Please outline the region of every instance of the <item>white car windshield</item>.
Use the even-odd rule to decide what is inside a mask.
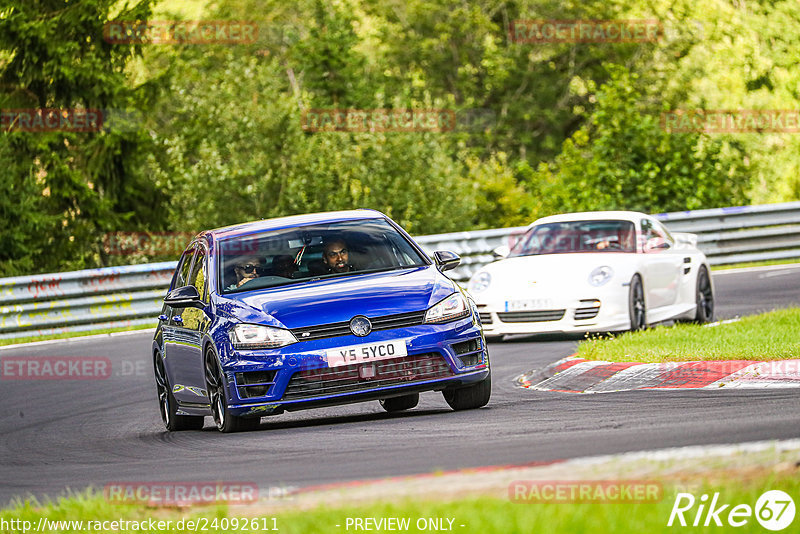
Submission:
[[[534,226],[519,240],[510,253],[509,257],[547,254],[599,252],[623,252],[632,253],[636,251],[635,226],[631,221],[617,220],[590,220],[547,223]]]

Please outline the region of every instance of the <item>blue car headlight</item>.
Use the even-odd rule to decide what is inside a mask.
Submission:
[[[464,296],[459,291],[447,297],[428,309],[425,318],[425,323],[432,324],[444,323],[456,320],[470,315],[470,308]]]
[[[229,332],[229,336],[232,344],[235,349],[271,349],[283,347],[297,342],[297,340],[290,330],[282,329],[269,326],[243,323],[235,325]]]
[[[484,271],[477,273],[470,279],[468,287],[470,292],[474,292],[475,293],[483,291],[487,289],[491,283],[491,275],[487,272]]]
[[[597,287],[601,286],[605,284],[612,278],[614,273],[612,268],[608,266],[602,266],[596,268],[590,273],[588,281],[593,286]]]

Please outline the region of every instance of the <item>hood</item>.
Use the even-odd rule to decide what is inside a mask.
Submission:
[[[404,270],[357,275],[318,281],[236,294],[226,295],[225,300],[233,306],[225,306],[238,321],[278,325],[265,317],[265,313],[289,329],[346,321],[357,315],[376,317],[424,310],[455,291],[454,283],[442,274],[433,265]]]
[[[534,282],[540,288],[555,287],[564,288],[566,283],[571,285],[586,284],[590,273],[596,268],[604,265],[612,267],[616,276],[629,276],[639,258],[633,253],[618,253],[581,253],[549,254],[508,258],[489,264],[478,272],[487,272],[492,276],[491,290],[519,288],[519,282]]]

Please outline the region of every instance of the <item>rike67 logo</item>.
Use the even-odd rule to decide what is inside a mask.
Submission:
[[[792,498],[785,492],[778,490],[771,490],[762,494],[757,500],[753,508],[748,504],[738,504],[734,505],[722,502],[719,493],[714,493],[709,503],[709,495],[703,494],[698,500],[692,493],[678,493],[671,511],[667,526],[719,526],[742,527],[754,518],[763,528],[773,531],[782,531],[792,524],[796,511],[795,504]]]

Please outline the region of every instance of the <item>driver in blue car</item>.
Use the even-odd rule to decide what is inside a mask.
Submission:
[[[323,261],[327,268],[329,273],[342,273],[355,271],[355,269],[349,262],[349,256],[346,242],[340,238],[335,238],[326,242],[323,249]]]

